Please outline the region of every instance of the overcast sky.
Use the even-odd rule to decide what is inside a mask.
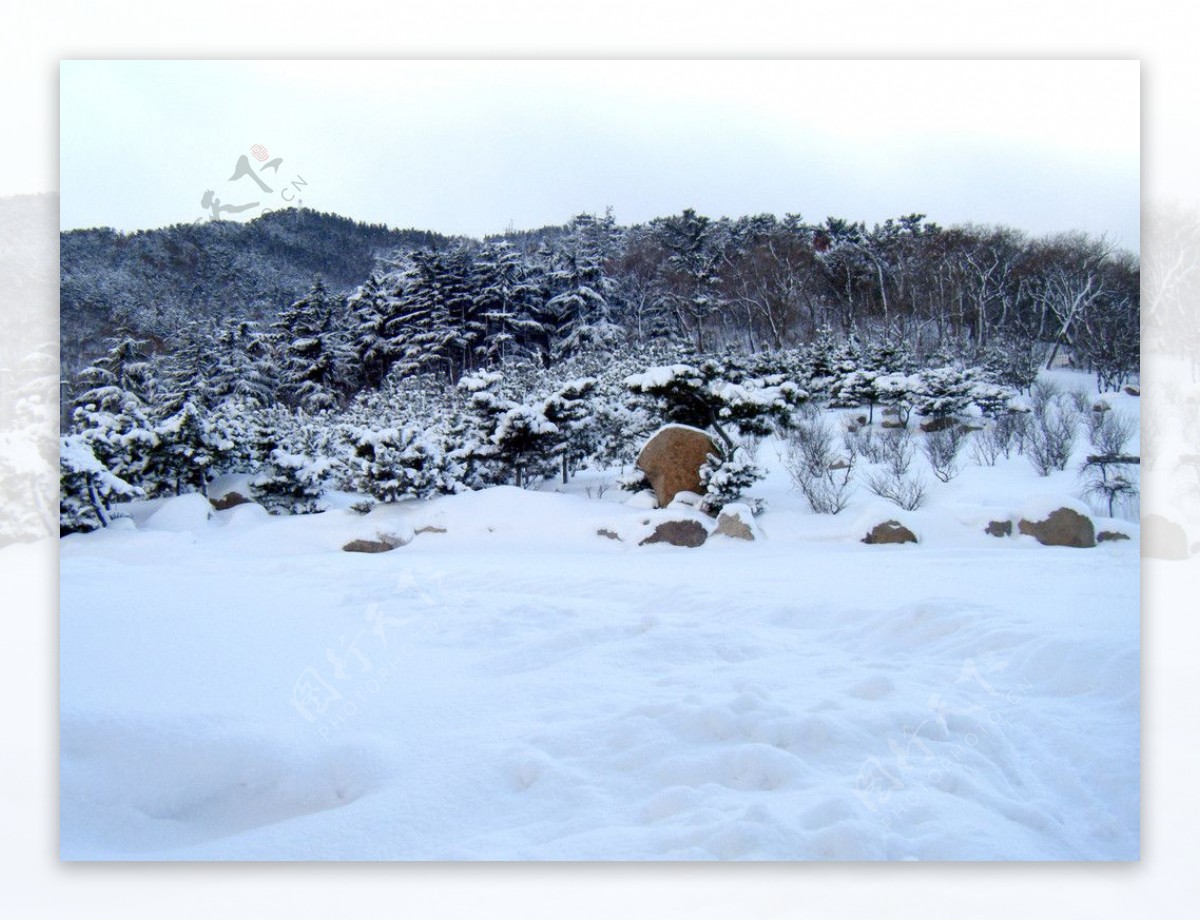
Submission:
[[[631,62],[174,62],[64,61],[61,67],[61,212],[63,229],[108,225],[126,231],[208,218],[215,204],[200,204],[207,191],[220,207],[252,205],[230,220],[297,203],[362,220],[474,235],[564,222],[573,214],[613,208],[620,224],[691,209],[710,216],[796,212],[813,221],[832,215],[872,222],[917,211],[940,223],[1003,223],[1039,234],[1078,228],[1137,250],[1139,221],[1139,66],[1137,62]],[[241,156],[256,176],[232,178]]]

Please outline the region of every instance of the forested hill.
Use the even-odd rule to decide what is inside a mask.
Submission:
[[[105,229],[74,230],[61,234],[61,334],[63,370],[68,377],[104,351],[103,340],[120,327],[153,340],[164,339],[181,326],[196,320],[218,320],[233,314],[246,319],[270,318],[303,295],[319,273],[332,291],[349,292],[371,273],[377,258],[396,251],[441,246],[448,239],[431,231],[399,230],[306,209],[290,209],[270,213],[249,222],[210,221],[128,233]]]

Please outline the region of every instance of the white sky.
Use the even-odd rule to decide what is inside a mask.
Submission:
[[[110,226],[127,231],[204,218],[201,195],[212,189],[223,202],[283,206],[245,179],[229,182],[238,158],[257,143],[282,160],[278,174],[261,173],[275,195],[297,176],[307,184],[293,196],[309,206],[362,220],[474,235],[564,222],[573,214],[612,206],[621,224],[692,209],[710,216],[797,212],[814,221],[832,215],[872,222],[918,210],[941,223],[1005,223],[1037,234],[1079,228],[1137,250],[1139,222],[1139,64],[1135,61],[752,62],[676,61],[372,62],[64,61],[61,67],[61,211],[63,228]]]

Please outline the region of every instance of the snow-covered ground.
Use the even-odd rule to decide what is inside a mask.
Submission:
[[[61,541],[61,853],[67,859],[1137,859],[1139,852],[1139,566],[1136,523],[1096,520],[1134,538],[1085,550],[1044,547],[1029,537],[995,538],[982,533],[988,519],[1079,492],[1074,470],[1038,479],[1024,457],[964,470],[916,512],[903,512],[861,491],[839,516],[814,516],[792,490],[771,440],[758,453],[772,474],[753,492],[771,503],[754,544],[716,536],[695,550],[606,539],[598,528],[634,538],[659,513],[628,506],[609,475],[583,473],[567,487],[523,491],[508,487],[357,513],[341,506],[319,515],[273,518],[252,504],[207,516],[198,496],[136,505],[132,521]],[[859,539],[887,517],[901,520],[920,536],[918,545],[867,546]],[[342,553],[343,543],[383,533],[413,540],[389,554]]]

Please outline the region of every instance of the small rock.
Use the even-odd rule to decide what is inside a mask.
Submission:
[[[1033,536],[1040,543],[1047,546],[1059,546],[1081,548],[1094,547],[1096,542],[1093,524],[1089,518],[1073,510],[1064,507],[1051,512],[1046,518],[1039,521],[1030,521],[1022,518],[1018,523],[1018,529],[1021,534]]]
[[[620,541],[622,540],[616,532],[606,528],[601,528],[597,530],[597,535],[610,539]]]
[[[1097,534],[1096,539],[1097,543],[1112,541],[1130,540],[1130,536],[1121,532],[1111,531],[1102,531]]]
[[[1126,385],[1123,389],[1126,394],[1128,395],[1137,397],[1140,396],[1140,387],[1133,385]]]
[[[884,418],[881,423],[881,428],[886,429],[901,429],[905,428],[905,424],[897,419]]]
[[[210,499],[213,508],[218,511],[223,511],[239,505],[250,503],[252,500],[235,491],[226,494],[218,498]]]
[[[376,541],[361,539],[357,539],[351,541],[343,546],[342,550],[348,552],[371,553],[376,553],[387,552],[396,549],[394,545],[381,540]]]
[[[433,525],[427,525],[420,528],[416,529],[415,534],[432,533],[443,534],[447,532],[446,528]]]
[[[700,522],[693,520],[675,520],[660,523],[649,537],[641,541],[639,545],[659,543],[667,543],[675,546],[688,547],[699,547],[706,541],[708,534],[707,530]]]
[[[831,471],[846,469],[850,467],[850,462],[843,458],[840,458],[830,463],[828,469]]]
[[[714,533],[741,540],[753,541],[757,539],[756,528],[751,510],[746,505],[735,503],[726,506],[720,511]]]
[[[985,527],[985,533],[995,537],[1007,537],[1012,535],[1012,520],[1005,520],[1003,521],[992,521]]]
[[[959,423],[955,417],[951,416],[943,416],[923,420],[919,426],[921,431],[927,433],[933,433],[947,430],[956,427]]]
[[[1171,560],[1182,560],[1188,558],[1189,552],[1186,534],[1182,526],[1160,515],[1151,514],[1141,518],[1141,557]]]
[[[913,532],[896,520],[888,520],[877,525],[863,538],[862,542],[868,544],[881,544],[918,543],[917,538]]]
[[[1094,403],[1092,407],[1092,413],[1103,413],[1111,410],[1111,405],[1105,400],[1101,399]]]

